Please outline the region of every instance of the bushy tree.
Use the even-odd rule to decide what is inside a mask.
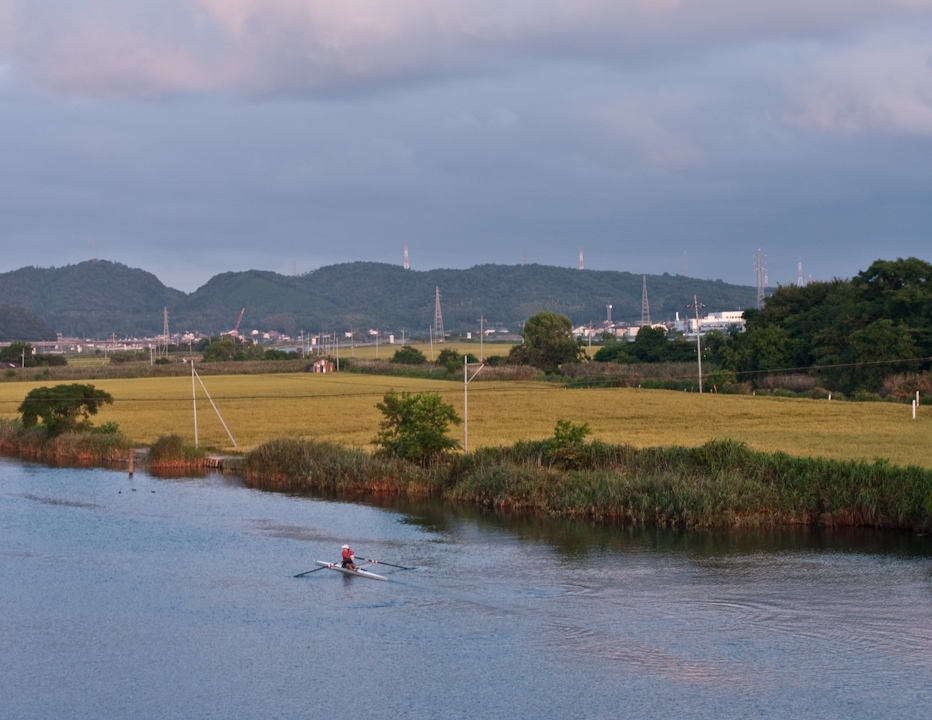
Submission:
[[[628,363],[633,361],[634,359],[627,351],[631,349],[628,342],[614,342],[606,345],[598,350],[592,359],[597,362],[607,362]]]
[[[523,329],[524,345],[528,363],[547,372],[555,372],[562,364],[584,359],[586,349],[576,341],[572,334],[572,325],[569,317],[550,311],[543,311],[528,319]]]
[[[411,346],[405,346],[396,350],[393,356],[388,362],[396,364],[418,365],[426,363],[427,359],[423,352]]]
[[[17,411],[21,413],[23,426],[28,428],[36,425],[40,419],[48,432],[54,435],[64,432],[89,429],[91,425],[89,421],[89,415],[96,415],[101,405],[105,403],[109,404],[113,402],[111,395],[103,390],[97,390],[92,384],[79,384],[78,383],[35,388],[28,393]]]
[[[445,403],[437,392],[426,392],[413,395],[407,392],[397,393],[391,389],[376,406],[385,416],[380,425],[380,431],[374,442],[385,454],[424,464],[434,459],[445,452],[459,448],[461,443],[446,436],[450,424],[458,425],[462,422],[451,404]]]
[[[223,362],[232,360],[235,352],[235,347],[233,338],[229,337],[225,337],[208,345],[203,352],[203,360],[206,362]]]
[[[15,341],[8,346],[0,349],[0,362],[11,362],[20,365],[24,362],[24,367],[35,367],[37,363],[33,355],[33,346],[27,342]]]
[[[438,362],[444,366],[448,372],[452,374],[462,371],[464,363],[464,356],[460,354],[454,348],[444,348],[440,353],[438,357]],[[479,362],[478,358],[471,353],[466,353],[465,357],[465,361],[469,363],[475,363]]]
[[[265,349],[262,358],[264,360],[283,360],[294,359],[298,356],[296,352],[288,352],[281,350],[271,348],[269,349]]]

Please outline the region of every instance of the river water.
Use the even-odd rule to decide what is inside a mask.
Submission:
[[[51,468],[0,458],[0,718],[616,718],[927,718],[932,701],[932,539],[914,534],[829,532],[704,533],[599,527],[588,523],[495,517],[421,502],[382,507],[254,491],[217,475],[199,479],[173,479],[95,469]],[[335,560],[344,541],[362,555],[416,568],[404,571],[382,566],[389,583],[349,577],[325,569],[295,580],[316,558]]]

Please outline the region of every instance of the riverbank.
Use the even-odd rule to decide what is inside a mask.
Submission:
[[[25,429],[19,423],[0,420],[0,452],[11,454],[46,462],[77,462],[93,464],[103,464],[127,459],[133,448],[133,443],[129,438],[119,433],[99,432],[70,432],[50,437],[42,426]]]
[[[800,524],[817,526],[889,528],[920,530],[932,526],[932,469],[898,466],[882,460],[872,462],[793,457],[781,452],[759,452],[732,440],[711,441],[699,447],[639,448],[596,441],[554,454],[545,441],[520,441],[509,447],[484,447],[465,456],[450,455],[427,467],[329,443],[283,438],[264,444],[224,467],[224,471],[241,474],[249,487],[286,492],[314,492],[349,498],[384,496],[428,497],[509,512],[530,512],[627,524],[695,527],[759,527]],[[0,451],[47,462],[108,463],[126,461],[134,444],[121,434],[69,433],[49,439],[41,429],[24,429],[16,423],[0,422]],[[150,469],[202,470],[212,466],[208,455],[185,444],[177,435],[160,438],[140,460]]]
[[[917,467],[899,467],[886,462],[840,461],[758,452],[733,441],[713,441],[696,448],[637,448],[594,441],[574,451],[571,469],[545,462],[545,442],[520,442],[511,447],[485,448],[465,456],[448,457],[429,468],[323,443],[282,439],[261,446],[244,457],[243,476],[250,487],[291,492],[312,491],[344,496],[393,494],[432,497],[507,511],[527,511],[621,523],[671,525],[690,527],[746,527],[794,524],[909,529],[926,529],[932,520],[932,471]]]

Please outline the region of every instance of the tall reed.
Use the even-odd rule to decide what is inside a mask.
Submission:
[[[710,442],[697,448],[638,448],[596,441],[582,446],[576,470],[566,470],[545,461],[545,442],[521,442],[509,447],[483,448],[467,456],[452,456],[427,468],[323,443],[280,440],[261,446],[244,460],[245,481],[252,486],[292,491],[302,490],[335,493],[386,493],[428,496],[507,510],[531,511],[642,524],[674,524],[695,527],[800,524],[902,528],[925,528],[932,519],[932,471],[912,466],[899,467],[880,460],[874,463],[791,457],[783,453],[762,453],[730,440]]]
[[[91,463],[102,463],[124,459],[133,446],[129,438],[119,433],[71,432],[50,436],[43,427],[24,428],[18,421],[10,421],[0,420],[0,451],[43,460],[58,462],[77,461]]]

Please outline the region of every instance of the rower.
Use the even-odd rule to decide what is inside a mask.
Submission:
[[[347,569],[354,570],[358,569],[354,561],[354,554],[347,544],[342,545],[342,567]]]

